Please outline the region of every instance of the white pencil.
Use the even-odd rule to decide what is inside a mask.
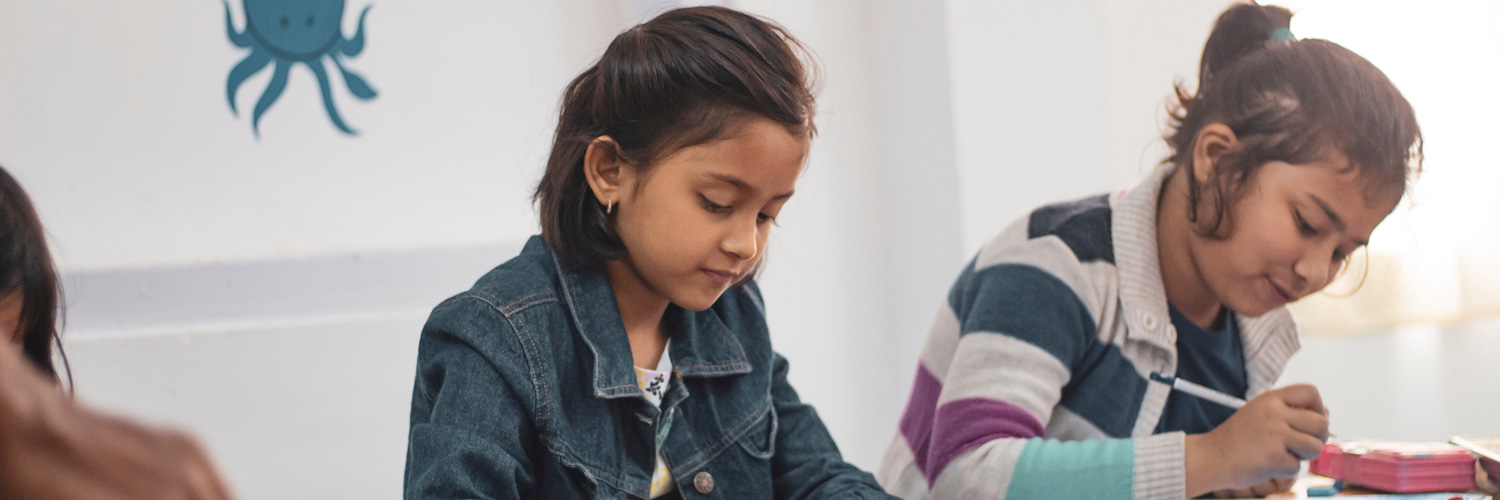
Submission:
[[[1164,375],[1158,372],[1152,372],[1150,376],[1151,380],[1169,385],[1172,389],[1233,409],[1239,409],[1247,404],[1245,400],[1225,394],[1207,387],[1177,377]]]

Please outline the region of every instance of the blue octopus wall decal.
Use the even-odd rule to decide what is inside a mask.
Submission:
[[[344,38],[340,28],[345,6],[344,0],[244,0],[245,31],[236,32],[227,0],[221,0],[225,7],[228,36],[231,42],[238,47],[250,49],[250,53],[230,71],[227,82],[227,97],[231,111],[238,116],[235,98],[238,89],[245,80],[274,62],[274,71],[270,83],[257,102],[253,112],[252,125],[255,136],[259,137],[258,123],[262,116],[276,101],[285,89],[289,71],[297,62],[306,65],[317,78],[325,110],[334,126],[347,135],[358,135],[342,119],[332,100],[330,84],[323,62],[325,56],[337,67],[352,94],[362,100],[372,99],[378,94],[362,77],[346,69],[340,57],[357,57],[364,49],[364,22],[371,6],[366,6],[361,13],[356,34],[351,38]]]

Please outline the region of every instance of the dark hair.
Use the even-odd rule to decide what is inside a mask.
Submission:
[[[18,329],[22,333],[24,355],[38,368],[57,382],[58,376],[52,361],[52,347],[55,343],[61,353],[58,318],[62,295],[56,271],[49,253],[40,220],[29,198],[13,176],[0,166],[0,296],[20,292],[23,302]],[[5,341],[15,332],[8,332]]]
[[[1189,174],[1189,217],[1201,235],[1224,239],[1233,229],[1228,213],[1232,202],[1261,165],[1273,160],[1302,165],[1343,154],[1371,197],[1381,193],[1403,193],[1422,168],[1422,136],[1410,104],[1381,71],[1364,58],[1335,43],[1318,39],[1291,40],[1289,28],[1292,12],[1282,7],[1243,3],[1228,8],[1219,17],[1202,53],[1197,94],[1188,93],[1180,82],[1175,86],[1177,102],[1170,110],[1171,129],[1166,138],[1172,152],[1166,160]],[[1200,184],[1191,174],[1194,143],[1202,127],[1219,122],[1233,130],[1239,144],[1219,157],[1212,179]],[[1200,222],[1198,208],[1205,190],[1212,192],[1213,218]]]
[[[626,249],[615,234],[611,217],[592,194],[582,166],[587,149],[600,135],[612,138],[616,147],[612,153],[640,170],[681,149],[731,135],[746,118],[758,116],[783,124],[795,136],[810,137],[815,133],[814,72],[807,50],[782,27],[770,21],[720,6],[673,9],[617,35],[597,62],[573,80],[563,94],[559,120],[546,170],[534,194],[540,212],[542,237],[566,266],[588,268],[625,256]]]

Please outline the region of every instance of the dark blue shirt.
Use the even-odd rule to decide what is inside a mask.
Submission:
[[[1193,323],[1174,306],[1169,306],[1172,323],[1177,333],[1176,344],[1178,360],[1176,377],[1243,399],[1248,389],[1248,381],[1241,338],[1235,313],[1226,310],[1215,329],[1206,330]],[[1174,390],[1169,396],[1156,432],[1184,431],[1189,434],[1198,434],[1212,430],[1231,416],[1235,410]]]

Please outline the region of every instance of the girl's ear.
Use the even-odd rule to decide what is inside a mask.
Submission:
[[[611,209],[621,201],[621,195],[626,191],[621,188],[622,176],[629,174],[624,171],[630,167],[621,154],[617,143],[608,136],[599,136],[592,141],[586,150],[583,163],[585,177],[598,203]]]
[[[1217,162],[1225,153],[1238,146],[1237,137],[1231,128],[1221,123],[1211,123],[1201,128],[1193,144],[1192,159],[1192,167],[1194,179],[1199,183],[1206,183],[1211,181],[1214,177]]]

